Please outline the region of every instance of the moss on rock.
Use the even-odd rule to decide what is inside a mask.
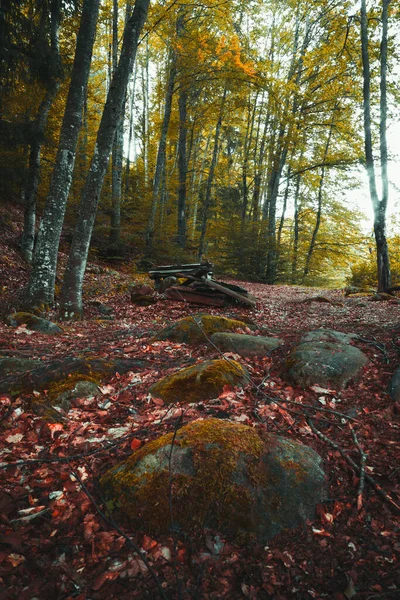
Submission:
[[[234,331],[238,329],[248,327],[245,323],[236,319],[204,314],[197,314],[199,315],[189,316],[181,319],[162,330],[156,337],[161,340],[169,340],[180,343],[195,344],[205,343],[214,333]]]
[[[63,329],[57,325],[57,324],[28,312],[17,312],[10,315],[6,318],[6,323],[13,327],[17,327],[21,325],[25,325],[28,329],[36,331],[43,333],[53,334],[58,333],[62,333]]]
[[[180,370],[162,379],[151,386],[148,392],[154,397],[160,398],[167,403],[182,402],[186,403],[197,402],[217,397],[223,390],[225,385],[238,386],[244,386],[247,382],[248,374],[246,369],[236,361],[219,359],[208,361]]]
[[[295,526],[313,515],[316,504],[324,498],[324,475],[321,469],[319,456],[309,448],[270,434],[259,435],[254,428],[212,418],[194,422],[180,429],[175,438],[169,434],[151,442],[133,454],[126,462],[114,467],[103,476],[101,484],[110,503],[128,516],[136,527],[145,527],[152,535],[170,530],[170,481],[172,481],[172,503],[174,526],[195,534],[206,527],[213,527],[232,537],[254,535],[261,540],[269,539],[283,528]]]

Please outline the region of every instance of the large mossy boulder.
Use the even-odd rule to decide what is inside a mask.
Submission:
[[[153,397],[161,398],[167,404],[179,402],[184,403],[190,403],[197,402],[218,397],[222,392],[226,385],[235,386],[244,386],[248,381],[248,373],[246,369],[236,361],[220,359],[207,361],[180,370],[158,381],[150,387],[149,392]]]
[[[283,341],[277,338],[261,336],[256,336],[245,334],[222,332],[224,333],[216,333],[211,336],[211,342],[223,352],[232,352],[244,357],[259,356],[266,356],[271,351],[283,344]]]
[[[186,317],[164,328],[156,337],[160,340],[169,340],[180,343],[195,344],[200,344],[204,343],[214,334],[218,332],[229,332],[248,327],[244,322],[235,319],[205,314],[199,314]]]
[[[293,383],[302,387],[311,386],[317,384],[321,386],[336,389],[344,389],[350,381],[358,379],[361,375],[362,369],[368,362],[367,357],[357,348],[345,343],[335,343],[319,341],[304,342],[293,348],[286,363],[287,378]]]
[[[63,332],[63,329],[53,322],[43,318],[37,316],[28,312],[17,312],[10,315],[6,318],[6,323],[11,326],[16,327],[24,325],[30,330],[48,334],[58,334]]]
[[[114,467],[102,477],[101,484],[110,506],[117,508],[127,515],[134,527],[144,528],[151,534],[167,533],[173,527],[189,534],[200,533],[206,528],[213,528],[232,538],[254,537],[264,543],[282,530],[295,527],[313,517],[316,505],[325,499],[325,478],[319,455],[307,446],[270,434],[259,434],[255,428],[211,418],[194,422],[181,428],[175,436],[171,433],[149,443],[137,451],[125,462]],[[170,493],[172,475],[172,509],[174,524],[170,520]]]

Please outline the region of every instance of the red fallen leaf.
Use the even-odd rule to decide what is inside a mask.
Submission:
[[[100,589],[104,583],[108,580],[113,580],[119,577],[119,572],[113,572],[107,571],[98,576],[94,582],[92,586],[92,589],[96,591]]]
[[[159,406],[163,406],[164,405],[164,401],[162,399],[153,397],[151,398],[153,402],[153,403]]]
[[[137,438],[133,438],[131,442],[130,446],[132,450],[135,450],[141,447],[143,442]]]
[[[181,563],[185,562],[186,556],[186,549],[184,548],[182,548],[178,550],[176,557],[177,562],[181,562]]]
[[[313,527],[312,530],[315,535],[317,535],[325,537],[332,537],[332,535],[328,532],[322,529],[317,529]]]
[[[157,542],[153,539],[150,537],[144,534],[141,545],[143,549],[147,551],[150,550],[158,545],[158,542]]]

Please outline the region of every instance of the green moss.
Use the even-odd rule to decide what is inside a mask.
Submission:
[[[91,373],[91,375],[87,375],[80,373],[76,372],[71,374],[67,377],[51,383],[48,388],[47,397],[51,404],[55,402],[59,397],[63,393],[72,390],[79,381],[90,381],[97,385],[100,383],[101,379],[100,375],[95,373]]]
[[[173,512],[175,521],[185,530],[196,531],[206,526],[219,528],[234,536],[243,531],[250,533],[257,531],[257,516],[254,487],[265,485],[268,474],[261,458],[266,449],[266,444],[272,446],[275,441],[269,436],[263,441],[254,429],[246,426],[212,418],[192,423],[179,430],[174,441],[174,449],[190,448],[194,473],[173,473],[172,482]],[[103,476],[101,483],[106,495],[127,514],[136,526],[146,525],[151,533],[167,532],[170,526],[169,487],[170,474],[168,468],[143,471],[140,466],[145,458],[165,449],[168,457],[174,434],[168,434],[148,444],[136,452],[124,463],[111,469]],[[251,481],[242,481],[243,475],[243,462],[251,473]]]
[[[213,333],[234,331],[240,328],[246,327],[245,323],[241,321],[224,317],[202,314],[186,317],[166,328],[158,335],[158,339],[168,339],[176,342],[193,344],[198,343],[204,343]]]
[[[225,385],[241,385],[245,384],[247,372],[238,362],[221,360],[208,361],[202,364],[183,369],[163,379],[151,386],[149,391],[153,396],[163,399],[166,403],[181,402],[187,403],[200,401],[216,397],[222,392]]]

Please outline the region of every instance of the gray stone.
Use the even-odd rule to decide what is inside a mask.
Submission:
[[[323,342],[305,342],[292,349],[287,361],[286,366],[288,379],[295,384],[304,387],[311,386],[317,384],[321,386],[336,389],[344,389],[351,380],[355,380],[360,377],[362,368],[367,364],[368,358],[358,349],[348,344]]]
[[[156,335],[157,339],[164,340],[169,340],[180,343],[194,344],[203,344],[207,342],[214,333],[221,332],[228,332],[247,327],[246,323],[235,319],[201,313],[191,316],[185,317],[166,327]]]
[[[216,333],[211,336],[211,342],[217,346],[222,352],[232,352],[244,357],[259,356],[264,356],[284,343],[281,339],[262,336],[256,336],[244,334],[230,333]]]
[[[37,331],[41,333],[51,334],[55,334],[62,333],[63,329],[56,324],[48,320],[27,312],[17,312],[10,315],[6,318],[6,323],[13,327],[17,327],[21,325],[26,325],[26,328],[33,331]]]
[[[72,401],[77,398],[88,398],[93,397],[99,394],[100,390],[98,386],[95,382],[88,380],[81,380],[76,382],[74,386],[70,389],[65,391],[61,393],[52,401],[52,405],[61,407],[62,409],[67,410],[71,407]]]
[[[264,544],[282,530],[295,527],[314,517],[316,505],[326,499],[325,475],[322,469],[320,456],[311,448],[282,437],[260,432],[248,426],[212,418],[194,422],[181,428],[175,435],[171,433],[149,443],[137,451],[125,462],[109,470],[100,482],[111,505],[116,505],[138,526],[144,527],[152,534],[170,531],[170,483],[172,475],[172,502],[175,525],[188,534],[204,532],[205,528],[211,527],[229,537],[240,539],[251,535]]]
[[[32,369],[39,367],[43,364],[41,360],[30,359],[14,357],[0,357],[0,378],[17,373],[23,373]]]
[[[399,367],[394,374],[392,378],[388,387],[388,392],[393,400],[396,402],[400,402],[400,367]]]
[[[345,333],[333,330],[321,328],[307,333],[301,338],[301,343],[310,342],[326,342],[333,343],[338,342],[344,344],[351,344],[353,339],[357,338],[357,335],[352,333],[347,334]]]

